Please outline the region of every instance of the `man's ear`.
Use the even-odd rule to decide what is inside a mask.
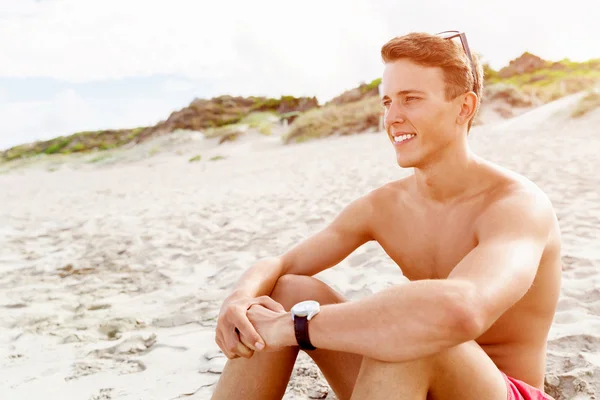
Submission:
[[[478,98],[474,92],[471,91],[459,97],[462,99],[460,111],[457,117],[457,123],[462,125],[463,124],[467,124],[468,122],[473,116],[475,112]]]

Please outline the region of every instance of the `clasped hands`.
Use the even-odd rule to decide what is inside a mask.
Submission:
[[[223,302],[217,322],[216,335],[215,340],[222,352],[230,359],[242,357],[251,358],[255,352],[277,351],[287,347],[297,345],[294,332],[293,320],[290,313],[285,311],[284,306],[267,296],[263,296],[255,298],[244,296],[232,295]]]

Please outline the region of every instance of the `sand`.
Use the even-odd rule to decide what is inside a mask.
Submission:
[[[196,134],[180,133],[131,149],[80,157],[50,158],[0,170],[0,399],[93,400],[124,399],[209,399],[225,361],[213,339],[219,305],[241,273],[258,258],[278,254],[325,225],[351,200],[384,183],[411,173],[396,167],[393,152],[382,133],[340,137],[282,147],[276,138],[254,137],[218,146]],[[567,116],[579,95],[574,95],[504,122],[476,127],[469,138],[477,153],[529,177],[548,193],[557,211],[563,235],[564,272],[561,297],[548,342],[547,390],[558,399],[590,399],[600,395],[600,180],[600,110],[576,121]],[[357,299],[404,280],[398,268],[376,244],[371,243],[359,249],[339,265],[317,276],[351,299]],[[301,354],[284,399],[335,398],[310,359]],[[197,162],[187,161],[199,153],[203,158]]]

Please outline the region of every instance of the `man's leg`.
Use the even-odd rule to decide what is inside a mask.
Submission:
[[[276,352],[268,353],[255,352],[250,359],[240,358],[228,361],[224,369],[213,395],[212,400],[237,399],[281,399],[289,381],[298,352],[297,346]],[[304,300],[315,300],[322,304],[331,304],[345,301],[343,297],[323,282],[313,277],[293,275],[284,275],[279,279],[270,296],[289,311],[294,304]],[[362,361],[362,356],[325,350],[316,350],[307,352],[313,359],[340,400],[349,399]]]
[[[453,399],[470,400],[507,400],[507,389],[503,376],[492,361],[476,342],[471,341],[452,348],[430,357],[403,363],[389,363],[367,358],[363,361],[351,400],[358,400],[368,399],[377,400],[382,399],[389,400],[395,399],[410,400],[449,400]]]

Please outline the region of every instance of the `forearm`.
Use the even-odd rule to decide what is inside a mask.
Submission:
[[[309,325],[309,333],[312,343],[318,348],[360,354],[383,361],[400,362],[426,357],[471,339],[474,331],[469,305],[470,300],[460,283],[444,280],[424,280],[393,287],[358,301],[332,305],[325,305]]]
[[[242,275],[234,286],[233,293],[245,296],[254,297],[265,295],[270,295],[278,279],[283,273],[283,264],[280,258],[274,257],[260,260],[247,270]]]

